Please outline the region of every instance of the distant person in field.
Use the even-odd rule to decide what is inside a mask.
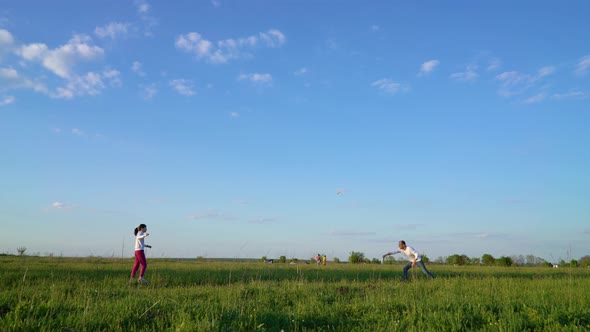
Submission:
[[[320,265],[321,261],[321,258],[319,253],[315,256],[316,264],[319,265]]]
[[[409,261],[403,268],[403,280],[407,282],[407,271],[414,266],[418,266],[426,275],[432,279],[436,278],[426,267],[420,256],[417,251],[413,248],[406,245],[405,241],[401,240],[398,244],[399,250],[393,252],[389,252],[383,255],[383,259],[388,256],[399,253],[401,253],[405,255]]]
[[[134,229],[135,239],[135,259],[133,267],[131,272],[131,276],[130,281],[133,281],[141,264],[141,268],[138,280],[138,282],[143,283],[147,283],[147,280],[144,279],[144,275],[147,267],[147,263],[144,251],[144,248],[151,248],[151,246],[144,244],[144,239],[150,234],[147,231],[147,227],[145,224],[141,224],[136,228]]]

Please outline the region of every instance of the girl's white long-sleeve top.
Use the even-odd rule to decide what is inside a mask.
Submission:
[[[141,231],[139,231],[136,236],[135,243],[135,250],[144,250],[145,245],[144,242],[145,237],[149,236],[148,235],[148,233]]]

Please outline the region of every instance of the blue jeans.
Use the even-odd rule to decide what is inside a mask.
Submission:
[[[426,267],[423,261],[422,260],[415,262],[415,266],[418,266],[422,271],[423,272],[432,279],[436,278],[435,277]],[[412,267],[411,264],[411,262],[407,262],[409,263],[405,265],[403,269],[403,280],[406,281],[407,279],[407,274],[408,270]]]

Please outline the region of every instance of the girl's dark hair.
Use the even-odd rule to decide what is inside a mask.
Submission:
[[[138,235],[137,234],[139,231],[139,229],[147,227],[145,224],[140,224],[139,226],[134,229],[134,235]]]

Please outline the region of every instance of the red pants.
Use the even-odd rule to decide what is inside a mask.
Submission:
[[[147,263],[144,251],[142,250],[136,250],[135,253],[135,259],[131,274],[131,277],[135,277],[140,265],[141,265],[140,277],[143,278],[145,271],[147,267]]]

